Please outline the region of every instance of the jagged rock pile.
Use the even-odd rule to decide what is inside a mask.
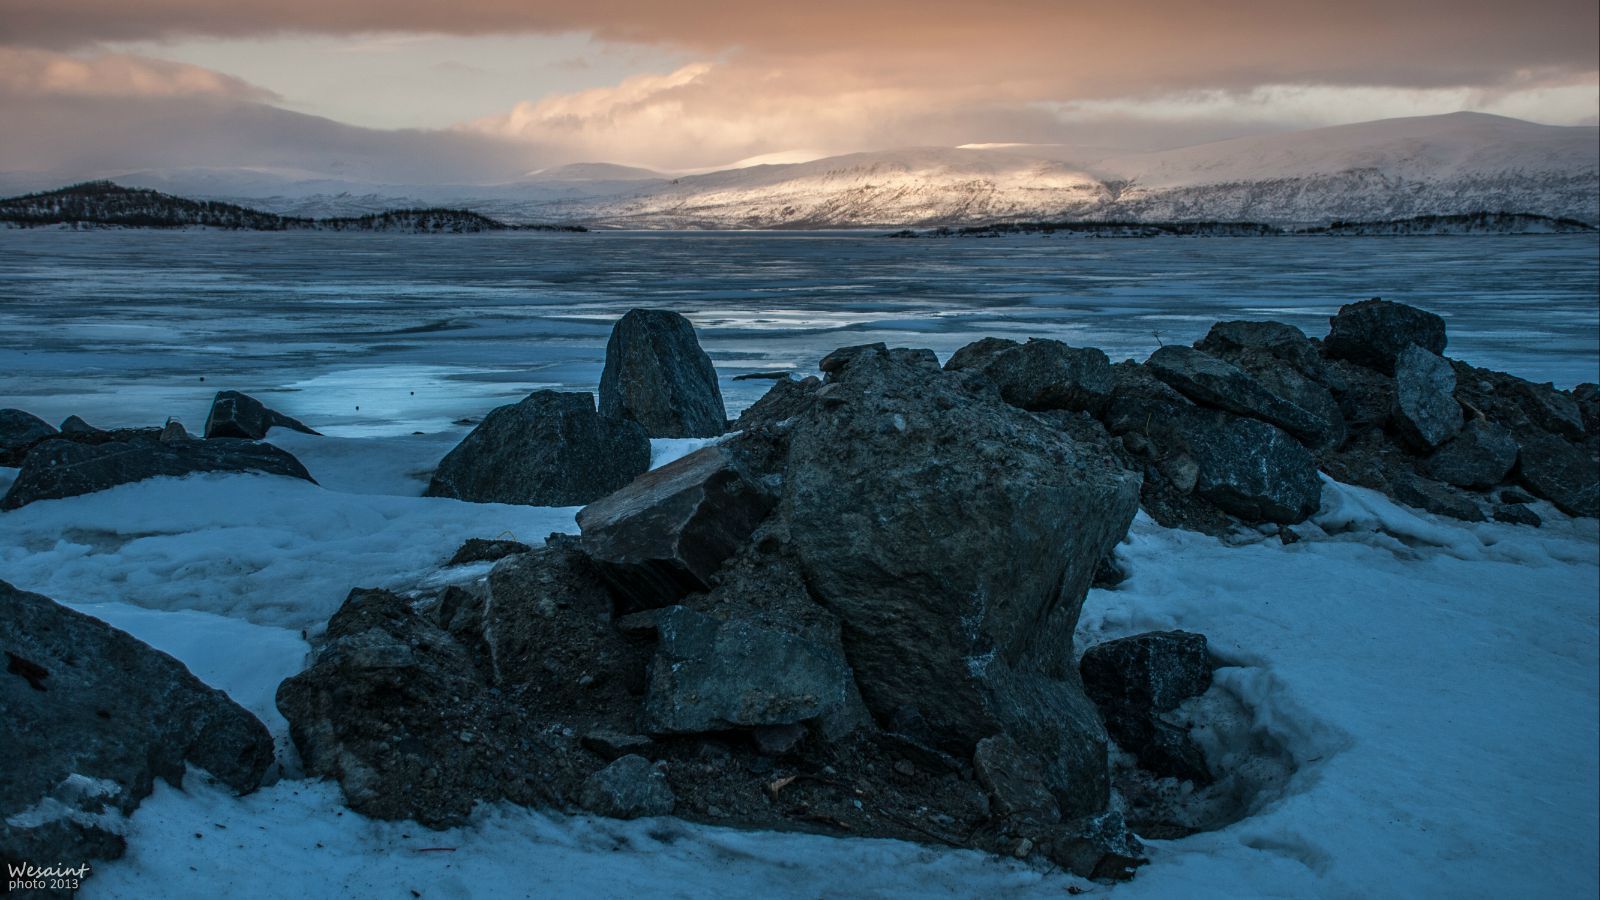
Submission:
[[[309,772],[338,779],[352,807],[364,813],[441,825],[461,821],[474,801],[501,799],[626,816],[670,812],[700,821],[934,841],[1056,861],[1085,875],[1120,877],[1139,860],[1138,846],[1109,807],[1107,744],[1099,713],[1081,690],[1072,633],[1096,563],[1123,537],[1137,506],[1140,476],[1123,468],[1108,440],[1076,438],[1047,417],[1014,408],[981,375],[941,370],[931,353],[874,347],[841,350],[823,362],[828,381],[807,389],[784,415],[635,480],[579,513],[582,536],[501,560],[479,590],[456,588],[421,606],[384,592],[357,591],[334,618],[314,665],[282,685],[278,699]]]
[[[1007,403],[1035,411],[1055,411],[1061,426],[1078,434],[1103,428],[1120,439],[1118,449],[1126,464],[1144,472],[1142,504],[1162,524],[1222,533],[1240,525],[1293,525],[1315,512],[1320,502],[1320,469],[1340,480],[1378,489],[1404,503],[1457,518],[1538,524],[1538,516],[1526,508],[1525,489],[1572,515],[1600,515],[1600,402],[1592,385],[1567,392],[1445,358],[1445,323],[1438,316],[1401,304],[1373,300],[1342,307],[1320,345],[1292,326],[1273,322],[1221,322],[1192,347],[1162,346],[1145,362],[1110,365],[1099,351],[1073,349],[1054,341],[983,339],[954,353],[945,368],[980,374],[993,383]],[[766,407],[785,416],[797,396],[818,387],[797,382],[779,386],[740,421],[761,418]]]

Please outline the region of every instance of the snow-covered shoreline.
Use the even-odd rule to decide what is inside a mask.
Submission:
[[[1078,631],[1079,647],[1138,631],[1178,627],[1207,634],[1225,666],[1217,681],[1256,710],[1255,726],[1287,747],[1300,767],[1286,793],[1224,830],[1150,845],[1152,863],[1129,885],[1091,888],[1121,896],[1582,896],[1596,888],[1596,739],[1600,539],[1594,519],[1572,519],[1541,503],[1542,529],[1443,519],[1397,506],[1377,493],[1329,481],[1320,510],[1293,545],[1244,533],[1225,540],[1160,527],[1141,515],[1120,553],[1133,575],[1113,590],[1091,590]],[[274,436],[292,446],[326,487],[239,474],[153,480],[67,500],[45,501],[0,518],[0,571],[24,589],[44,591],[167,651],[269,723],[282,752],[288,745],[272,699],[278,681],[303,667],[308,647],[300,631],[321,622],[352,585],[414,585],[431,576],[461,537],[572,531],[572,510],[468,504],[419,496],[420,482],[375,476],[350,439]],[[371,822],[343,808],[337,786],[286,779],[239,800],[196,773],[183,791],[162,784],[130,819],[128,857],[100,865],[84,896],[140,896],[157,883],[171,896],[320,896],[335,892],[369,895],[616,896],[672,883],[686,897],[757,889],[774,896],[1015,896],[1053,894],[1086,882],[968,853],[883,841],[738,831],[660,820],[622,823],[497,806],[481,808],[470,825],[437,834],[414,824]],[[387,439],[395,473],[435,450],[432,441]],[[694,448],[693,442],[657,443],[656,464]],[[167,506],[158,535],[145,511],[158,495]]]

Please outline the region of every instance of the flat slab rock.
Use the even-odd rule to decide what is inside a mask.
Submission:
[[[36,501],[77,496],[159,476],[177,476],[213,472],[257,473],[295,478],[315,482],[300,462],[287,451],[266,443],[232,439],[205,441],[183,439],[163,441],[153,436],[141,434],[124,439],[93,443],[62,438],[43,441],[30,450],[15,481],[0,502],[0,509],[11,510]]]
[[[747,540],[774,505],[776,499],[747,472],[727,449],[712,445],[645,474],[619,490],[586,506],[577,516],[584,552],[597,564],[627,608],[638,609],[670,605],[691,592],[708,590],[712,576]]]
[[[157,776],[181,786],[187,764],[196,766],[238,793],[258,788],[273,759],[273,740],[263,724],[220,691],[203,684],[180,662],[106,623],[0,581],[0,646],[7,668],[0,676],[0,721],[4,721],[6,764],[0,768],[0,858],[46,865],[120,856],[125,846],[119,822],[150,794]]]

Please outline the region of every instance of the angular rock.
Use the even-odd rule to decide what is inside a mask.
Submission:
[[[581,741],[584,748],[608,760],[614,760],[627,755],[641,755],[649,750],[653,745],[652,739],[646,735],[630,734],[604,729],[597,729],[586,734]]]
[[[650,438],[639,424],[596,414],[591,394],[538,391],[516,404],[496,408],[441,461],[426,492],[426,496],[541,506],[568,506],[589,503],[624,486],[650,467]]]
[[[102,433],[100,429],[93,427],[77,415],[71,415],[61,423],[59,431],[63,434],[74,435],[97,434]]]
[[[38,417],[18,409],[0,409],[0,466],[13,467],[20,466],[29,448],[41,440],[57,433],[57,429]]]
[[[842,656],[825,645],[742,620],[721,621],[681,606],[664,609],[657,620],[659,644],[651,670],[645,708],[647,729],[656,734],[695,733],[806,722],[843,709],[851,698],[851,672]]]
[[[706,447],[636,479],[627,486],[585,507],[577,516],[584,552],[601,568],[628,609],[670,605],[691,592],[709,589],[712,574],[745,543],[774,505],[775,499],[747,472],[731,451],[719,446]]]
[[[1582,440],[1591,431],[1583,416],[1583,407],[1575,397],[1556,389],[1550,384],[1536,384],[1509,374],[1474,367],[1460,361],[1451,360],[1457,378],[1456,395],[1458,400],[1490,421],[1509,429],[1519,440],[1526,434],[1536,431],[1548,432],[1573,440]]]
[[[281,683],[276,697],[308,775],[338,780],[348,805],[361,814],[384,819],[414,819],[433,828],[462,823],[476,801],[503,799],[526,805],[559,800],[546,781],[565,764],[559,747],[545,742],[546,732],[525,719],[523,709],[489,690],[485,675],[461,645],[413,609],[407,600],[386,591],[354,590],[327,625],[326,641],[309,669]]]
[[[92,443],[57,438],[39,443],[29,452],[16,479],[0,502],[0,509],[11,510],[35,501],[76,496],[159,476],[179,476],[208,472],[232,472],[269,474],[315,481],[292,454],[269,444],[231,439],[208,441],[182,440],[165,443],[147,434],[133,433],[127,439]]]
[[[1456,374],[1449,362],[1437,355],[1414,345],[1402,349],[1397,355],[1395,366],[1395,407],[1392,421],[1403,439],[1419,451],[1430,452],[1451,439],[1462,429],[1464,419],[1460,404],[1455,400]]]
[[[1186,699],[1203,694],[1211,686],[1213,666],[1204,634],[1181,631],[1146,632],[1097,644],[1085,650],[1079,665],[1085,691],[1100,707],[1119,706],[1154,712],[1170,712]]]
[[[1537,528],[1542,526],[1542,519],[1535,512],[1524,505],[1500,504],[1493,507],[1492,518],[1496,521],[1512,524],[1524,525]]]
[[[1409,346],[1416,346],[1437,356],[1443,354],[1447,344],[1444,320],[1439,316],[1408,305],[1375,299],[1344,305],[1330,321],[1332,328],[1322,344],[1323,354],[1330,358],[1347,360],[1387,374],[1393,374],[1398,355]]]
[[[251,440],[262,440],[272,427],[282,427],[312,435],[318,433],[299,421],[269,408],[253,397],[236,391],[220,391],[214,397],[204,428],[204,438],[239,438]]]
[[[151,793],[155,777],[181,786],[186,764],[197,766],[233,790],[247,793],[259,786],[273,759],[273,743],[265,726],[224,694],[196,679],[183,664],[103,622],[0,581],[0,645],[7,667],[0,675],[0,708],[6,763],[0,770],[0,857],[46,865],[120,856],[124,846],[120,821]]]
[[[1059,828],[1047,847],[1048,856],[1056,864],[1078,876],[1104,882],[1124,881],[1133,877],[1136,868],[1147,863],[1142,843],[1128,830],[1122,812],[1108,811],[1097,815],[1084,817]]]
[[[1294,524],[1305,520],[1320,507],[1321,483],[1315,458],[1287,433],[1259,420],[1213,411],[1196,411],[1153,427],[1151,437],[1170,451],[1187,453],[1196,463],[1194,493],[1220,509],[1247,522]]]
[[[530,552],[532,548],[526,544],[512,540],[470,538],[459,548],[445,565],[452,566],[481,562],[494,562],[509,556]]]
[[[607,345],[605,363],[600,382],[599,407],[602,415],[638,422],[650,437],[715,437],[726,430],[726,412],[714,368],[708,355],[701,349],[691,322],[676,312],[654,309],[633,309],[616,322]]]
[[[775,427],[801,413],[814,401],[815,395],[822,385],[822,381],[813,375],[801,380],[785,379],[775,382],[765,395],[741,414],[734,427],[738,430],[747,430],[759,427]]]
[[[1241,358],[1263,354],[1287,363],[1305,377],[1324,382],[1329,378],[1326,367],[1316,347],[1299,328],[1275,321],[1235,321],[1216,322],[1201,340],[1195,343],[1195,348],[1212,355],[1238,364]]]
[[[1047,761],[1049,782],[1072,812],[1102,809],[1106,800],[1103,731],[1070,666],[1072,632],[1096,563],[1123,537],[1136,509],[1139,480],[1100,451],[1086,448],[1031,414],[968,392],[958,373],[941,373],[897,359],[887,351],[859,347],[830,372],[829,395],[798,419],[790,439],[781,515],[808,589],[842,624],[845,651],[866,704],[881,724],[912,710],[936,748],[969,757],[979,736],[1005,732]]]
[[[1212,683],[1212,665],[1204,635],[1180,631],[1152,632],[1106,642],[1087,649],[1079,665],[1086,693],[1100,708],[1110,735],[1121,747],[1136,756],[1141,767],[1160,777],[1173,777],[1206,785],[1212,779],[1203,752],[1185,730],[1162,720],[1158,714],[1173,710],[1183,701],[1204,693]]]
[[[588,811],[606,817],[621,819],[668,815],[673,811],[676,801],[664,773],[650,761],[638,755],[624,755],[595,773],[584,782],[579,797],[579,805]]]
[[[1577,516],[1600,516],[1600,462],[1586,450],[1548,432],[1532,432],[1522,438],[1517,470],[1518,480],[1534,494],[1553,503],[1566,514]]]
[[[979,782],[990,795],[992,808],[1002,816],[1034,822],[1051,823],[1060,821],[1060,809],[1046,783],[1043,765],[1035,755],[1025,750],[1007,735],[995,735],[978,742],[973,755],[973,768]]]
[[[1425,461],[1423,469],[1431,478],[1463,488],[1484,489],[1501,483],[1515,465],[1518,457],[1518,444],[1507,429],[1482,419],[1475,419],[1465,425],[1461,432],[1442,446]]]
[[[1195,349],[1178,345],[1159,347],[1145,365],[1156,377],[1199,404],[1258,419],[1279,427],[1308,444],[1327,443],[1329,426],[1327,420],[1271,392],[1247,372],[1227,362]]]
[[[945,370],[977,372],[995,383],[1007,403],[1028,410],[1064,409],[1074,411],[1099,412],[1108,400],[1114,384],[1110,364],[1105,354],[1096,348],[1074,348],[1056,340],[1030,339],[1024,344],[997,338],[984,338],[957,351],[945,364]]]
[[[1466,521],[1484,521],[1485,517],[1477,502],[1469,496],[1450,486],[1410,472],[1403,471],[1392,474],[1386,485],[1386,492],[1401,503],[1430,512]]]
[[[784,756],[796,750],[804,741],[807,735],[806,727],[801,724],[757,726],[751,730],[751,736],[759,752],[768,756]]]

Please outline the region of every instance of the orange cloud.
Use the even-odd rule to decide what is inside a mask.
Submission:
[[[277,99],[273,93],[231,76],[196,66],[123,54],[104,54],[82,57],[36,49],[0,46],[0,94],[27,97],[110,97],[143,98],[204,97],[259,101]]]

